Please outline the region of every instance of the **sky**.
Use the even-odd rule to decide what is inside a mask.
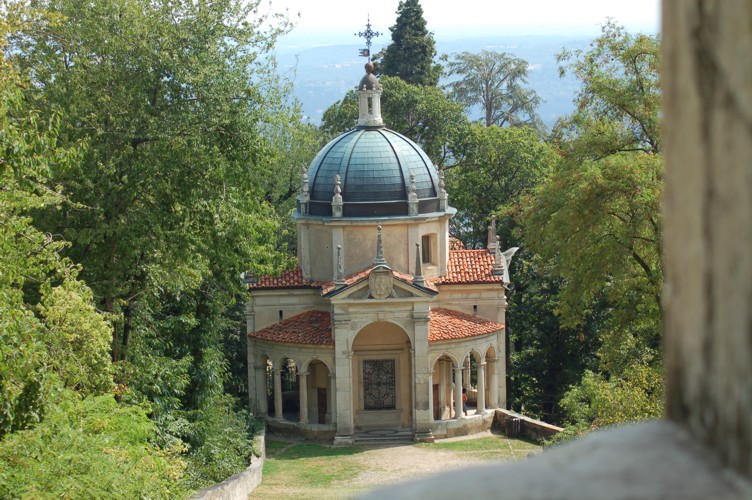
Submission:
[[[612,18],[629,30],[656,33],[660,30],[660,0],[420,0],[429,29],[438,40],[473,35],[568,35],[577,34],[596,35],[607,18]],[[355,32],[364,30],[369,15],[373,30],[384,34],[376,40],[380,42],[390,39],[389,27],[394,24],[399,0],[379,0],[370,2],[346,0],[262,0],[262,9],[269,8],[273,12],[289,12],[289,17],[298,24],[288,39],[317,37],[320,44],[339,44],[358,43]]]

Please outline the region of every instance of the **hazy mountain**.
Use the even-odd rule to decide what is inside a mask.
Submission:
[[[445,41],[437,40],[438,54],[450,54],[463,51],[476,52],[485,49],[511,53],[528,61],[531,67],[529,83],[544,100],[538,112],[549,127],[561,116],[570,113],[573,109],[572,101],[579,88],[578,83],[570,74],[561,79],[555,57],[563,48],[572,49],[586,48],[590,41],[590,37],[558,36],[486,36],[473,38],[464,38]],[[314,41],[297,40],[295,45],[290,44],[279,46],[277,52],[280,70],[294,82],[296,96],[302,103],[304,112],[312,122],[318,124],[325,109],[345,95],[346,91],[356,86],[363,74],[365,58],[357,56],[362,44],[313,46]],[[381,47],[374,45],[373,52],[379,51]],[[481,118],[479,113],[472,118]]]

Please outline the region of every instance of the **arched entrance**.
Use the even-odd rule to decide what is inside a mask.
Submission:
[[[333,408],[332,395],[332,379],[330,371],[327,365],[323,362],[319,360],[313,360],[307,366],[307,371],[304,373],[299,373],[299,385],[305,389],[301,389],[301,401],[300,405],[306,409],[301,414],[300,423],[325,424],[332,423],[332,412]]]
[[[392,323],[382,321],[367,325],[358,333],[353,342],[352,375],[352,390],[354,424],[356,429],[393,428],[411,428],[413,415],[412,407],[413,395],[411,351],[410,339],[403,329]]]

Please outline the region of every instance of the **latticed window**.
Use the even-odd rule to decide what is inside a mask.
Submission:
[[[392,359],[388,360],[363,360],[363,380],[364,410],[396,409],[395,372],[395,360]]]

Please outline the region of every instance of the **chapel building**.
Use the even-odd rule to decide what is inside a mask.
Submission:
[[[421,442],[488,429],[494,413],[489,409],[506,406],[505,317],[509,252],[501,253],[492,223],[487,249],[457,249],[449,235],[449,221],[456,211],[449,206],[442,176],[422,149],[409,139],[385,127],[380,112],[381,87],[369,62],[358,88],[359,116],[357,127],[332,140],[320,151],[302,178],[296,211],[298,267],[277,277],[267,276],[247,279],[249,294],[246,310],[248,342],[249,392],[253,411],[266,417],[270,429],[347,445],[370,436],[401,436]],[[469,396],[470,408],[465,408],[463,393]]]

